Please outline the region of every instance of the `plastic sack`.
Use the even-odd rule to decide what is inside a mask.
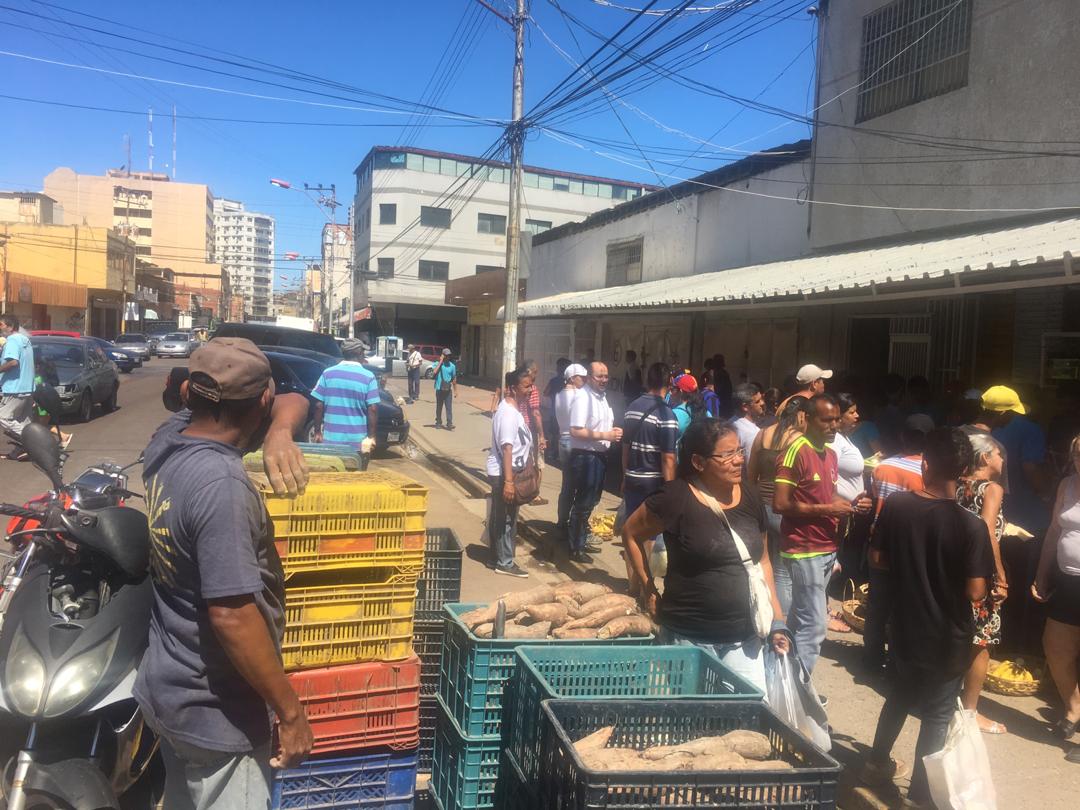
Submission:
[[[828,730],[828,719],[819,697],[805,668],[799,660],[792,646],[792,651],[786,654],[768,653],[766,673],[767,689],[766,699],[770,707],[787,725],[801,733],[822,750],[828,752],[831,748],[831,740]]]
[[[649,557],[649,571],[655,577],[665,577],[667,572],[668,560],[666,546],[661,534],[654,541]]]
[[[949,724],[945,744],[941,751],[923,757],[932,800],[939,810],[996,810],[996,793],[992,780],[991,768],[983,737],[978,727],[975,711],[965,710],[958,699],[958,708]]]

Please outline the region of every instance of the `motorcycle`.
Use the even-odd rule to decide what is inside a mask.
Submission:
[[[146,515],[121,504],[135,494],[128,491],[125,468],[103,464],[86,472],[68,487],[62,479],[63,456],[51,431],[34,422],[23,429],[22,442],[34,465],[50,479],[52,492],[26,506],[0,504],[0,512],[22,522],[9,538],[18,553],[6,571],[0,602],[0,706],[5,726],[25,727],[22,746],[8,761],[0,781],[9,810],[60,808],[67,810],[119,810],[121,798],[146,774],[157,752],[157,739],[147,726],[132,693],[136,668],[146,647],[153,595],[149,570],[150,536]]]

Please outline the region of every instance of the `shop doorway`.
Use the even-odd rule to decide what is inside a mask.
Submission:
[[[882,377],[888,368],[890,353],[890,317],[852,317],[849,330],[848,370],[867,380],[873,380]]]

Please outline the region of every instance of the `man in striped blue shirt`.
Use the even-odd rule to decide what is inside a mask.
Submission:
[[[377,425],[377,405],[379,401],[379,387],[374,374],[362,364],[366,348],[362,341],[351,338],[344,341],[342,347],[343,361],[324,370],[311,394],[317,402],[315,413],[316,441],[351,445],[360,451],[362,441],[369,437],[374,441]]]

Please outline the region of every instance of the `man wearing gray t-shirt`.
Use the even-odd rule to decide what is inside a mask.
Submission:
[[[197,810],[216,808],[268,808],[270,767],[294,767],[310,752],[313,740],[303,707],[284,674],[280,654],[284,625],[284,575],[273,541],[273,528],[261,499],[244,471],[241,454],[260,445],[270,423],[274,397],[269,362],[248,339],[215,339],[192,354],[189,379],[182,384],[181,395],[190,410],[178,414],[156,431],[144,454],[144,478],[152,539],[151,564],[155,595],[148,644],[135,685],[135,695],[151,727],[159,734],[166,771],[164,807]],[[279,719],[278,750],[271,759],[271,711]]]

